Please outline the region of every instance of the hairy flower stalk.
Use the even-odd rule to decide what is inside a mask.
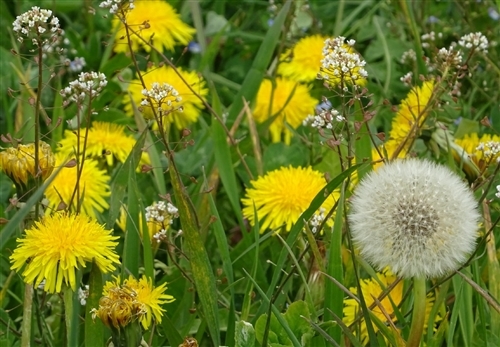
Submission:
[[[389,266],[394,273],[405,278],[414,278],[415,304],[409,345],[417,346],[420,340],[425,312],[425,278],[436,278],[456,270],[474,249],[479,215],[473,194],[460,178],[447,168],[425,160],[408,159],[395,161],[367,175],[358,186],[352,199],[351,211],[349,217],[353,241],[360,250],[362,256],[379,269]]]

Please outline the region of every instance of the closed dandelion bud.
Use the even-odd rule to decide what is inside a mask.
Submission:
[[[442,276],[457,269],[474,249],[479,217],[477,204],[471,191],[459,177],[447,168],[425,160],[410,159],[395,161],[382,167],[366,176],[358,186],[353,196],[349,215],[352,237],[362,256],[381,270],[388,265],[394,273],[406,278],[415,277],[433,278]]]

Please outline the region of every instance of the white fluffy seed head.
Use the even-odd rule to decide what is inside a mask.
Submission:
[[[356,189],[352,198],[349,219],[353,241],[360,250],[363,257],[380,269],[389,266],[393,272],[406,278],[415,277],[424,277],[433,278],[442,276],[457,269],[474,249],[480,215],[473,194],[464,182],[449,169],[426,160],[408,159],[392,162],[369,174],[362,180]]]

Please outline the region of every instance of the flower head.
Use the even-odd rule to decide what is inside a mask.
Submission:
[[[294,223],[298,220],[300,216],[309,206],[316,195],[325,187],[326,183],[323,174],[308,167],[304,168],[300,167],[296,168],[289,166],[272,171],[251,182],[252,188],[247,188],[245,198],[241,199],[244,206],[243,211],[243,215],[250,220],[250,224],[254,225],[257,218],[254,214],[254,205],[257,212],[261,233],[268,228],[275,229],[285,226],[286,231],[290,231]],[[328,212],[332,209],[339,194],[335,193],[326,198],[322,208]],[[321,211],[317,211],[316,215],[320,215]]]
[[[109,185],[110,177],[105,170],[99,169],[98,162],[92,159],[86,159],[83,166],[83,172],[78,180],[78,175],[77,166],[66,166],[68,157],[61,153],[56,153],[56,165],[59,166],[65,165],[58,173],[45,192],[50,207],[57,209],[61,204],[74,210],[74,206],[81,205],[81,213],[95,218],[95,211],[102,212],[110,206],[105,199],[111,195]],[[77,181],[79,187],[81,204],[74,193],[77,186]]]
[[[16,17],[16,19],[13,23],[13,30],[17,36],[19,42],[23,42],[25,38],[32,38],[32,42],[35,46],[39,46],[52,43],[57,40],[62,31],[59,26],[59,19],[52,15],[52,11],[33,6],[30,10]]]
[[[153,46],[161,52],[165,49],[170,51],[174,49],[175,45],[181,44],[187,46],[196,30],[182,21],[174,8],[168,2],[161,0],[155,1],[139,0],[135,0],[133,4],[134,9],[127,12],[125,18],[119,18],[115,16],[113,20],[113,28],[116,32],[116,43],[114,47],[114,52],[128,52],[128,48],[125,28],[122,19],[132,28],[147,42],[151,42]],[[133,33],[130,37],[132,49],[135,53],[140,47],[149,52],[151,47]]]
[[[16,183],[24,186],[28,185],[28,181],[40,174],[43,181],[49,177],[55,166],[55,158],[52,152],[50,145],[40,140],[38,149],[39,159],[39,168],[35,170],[35,144],[31,143],[26,145],[20,144],[15,148],[11,147],[0,153],[0,169],[2,170]]]
[[[409,159],[394,161],[365,176],[354,192],[349,218],[353,240],[365,258],[379,268],[389,267],[396,274],[406,277],[438,277],[456,269],[463,263],[474,248],[479,216],[476,202],[472,193],[459,177],[447,168],[425,160]]]
[[[323,55],[321,62],[321,67],[317,77],[324,80],[330,89],[339,86],[343,88],[347,85],[362,86],[366,84],[366,79],[368,75],[364,67],[366,63],[352,47],[356,42],[353,40],[349,40],[345,44],[345,37],[340,37],[332,39],[328,39],[324,42]]]
[[[86,216],[63,213],[55,213],[34,223],[33,227],[25,231],[26,236],[17,240],[18,246],[10,257],[13,271],[20,269],[25,265],[22,275],[26,283],[34,283],[35,288],[45,279],[44,291],[52,293],[61,291],[63,282],[76,291],[75,271],[80,267],[86,267],[85,263],[95,261],[102,272],[109,272],[115,269],[114,264],[119,264],[119,256],[115,253],[114,248],[118,243],[110,230],[106,230],[103,226]]]
[[[150,89],[143,89],[142,93],[144,97],[141,103],[141,108],[143,111],[145,107],[151,107],[155,108],[158,117],[168,116],[171,112],[183,112],[183,107],[179,105],[183,97],[180,97],[178,91],[168,84],[164,83],[160,84],[154,81]],[[153,116],[153,112],[146,112],[144,116]]]
[[[103,296],[100,300],[98,309],[92,309],[93,317],[98,317],[108,326],[112,326],[116,328],[124,327],[134,320],[138,318],[144,329],[148,329],[151,325],[153,318],[156,322],[161,323],[161,317],[165,311],[160,305],[169,303],[175,300],[172,295],[164,294],[166,288],[166,283],[156,287],[153,286],[151,279],[143,276],[138,280],[129,275],[129,278],[124,280],[122,285],[120,278],[115,278],[114,282],[106,282],[103,291]]]
[[[316,79],[321,67],[321,61],[323,58],[322,52],[326,38],[319,35],[314,35],[312,36],[304,37],[295,44],[293,48],[286,50],[279,59],[283,61],[278,66],[278,74],[291,80],[303,82],[310,82]]]
[[[377,274],[377,280],[373,278],[361,280],[360,285],[363,297],[367,306],[373,315],[383,323],[388,324],[387,315],[390,317],[392,322],[396,324],[397,318],[395,314],[394,307],[401,304],[403,297],[403,290],[404,282],[400,281],[394,285],[387,295],[380,299],[385,290],[392,285],[398,278],[387,269]],[[361,307],[358,300],[353,298],[349,298],[344,301],[344,323],[349,326],[353,324],[357,321],[358,317],[362,316]],[[366,345],[369,340],[366,323],[363,318],[360,321],[359,334],[362,344]],[[426,300],[426,316],[429,317],[434,301],[434,297],[431,293]],[[357,294],[357,288],[353,287],[349,289],[353,294]],[[374,331],[378,332],[377,324],[373,324]],[[357,328],[353,331],[356,335]],[[425,319],[426,326],[428,319]],[[376,298],[379,302],[377,305]]]
[[[155,83],[161,86],[165,83],[172,87],[178,93],[172,100],[175,100],[178,96],[181,100],[175,101],[176,107],[166,114],[164,123],[174,123],[177,129],[181,130],[196,122],[200,114],[200,110],[204,108],[203,102],[194,94],[191,91],[186,84],[192,87],[200,97],[205,98],[208,93],[204,80],[195,72],[189,72],[177,67],[177,69],[186,83],[181,78],[172,68],[165,65],[157,68],[153,67],[142,73],[143,80],[146,86],[153,86]],[[130,96],[126,96],[123,101],[125,105],[125,110],[129,115],[133,115],[133,106],[131,100],[139,107],[145,118],[153,119],[153,112],[150,105],[142,105],[142,101],[145,99],[144,90],[140,80],[137,79],[130,82],[128,89]]]
[[[65,103],[68,104],[71,102],[80,103],[84,102],[86,98],[94,99],[101,93],[103,89],[107,84],[106,76],[102,73],[92,72],[83,72],[79,74],[78,79],[70,82],[68,87],[65,88],[60,91],[60,95],[65,99]]]
[[[178,210],[174,205],[169,202],[159,201],[161,202],[155,202],[151,205],[145,208],[145,214],[147,226],[150,238],[158,243],[166,236],[166,232],[172,224],[175,218],[178,218]],[[123,205],[120,212],[120,217],[117,223],[122,230],[126,231],[127,221],[127,212]],[[140,218],[139,232],[142,238],[143,234],[143,228],[142,218]]]
[[[86,141],[86,156],[96,160],[105,157],[106,162],[109,167],[113,166],[115,159],[122,163],[124,163],[131,152],[136,142],[135,138],[125,132],[125,126],[113,123],[102,122],[94,121],[92,126],[88,131],[88,135]],[[77,148],[77,134],[66,129],[64,138],[59,143],[59,152],[67,156],[74,156]],[[143,151],[141,159],[141,163],[145,164],[149,164],[150,160],[147,154]],[[80,146],[82,147],[81,152],[83,151],[83,147],[85,131],[81,130]]]
[[[470,33],[461,37],[458,43],[461,46],[465,48],[470,49],[476,50],[485,54],[486,54],[488,53],[488,49],[489,43],[487,38],[480,32],[475,32],[477,33]]]
[[[298,128],[306,118],[308,114],[312,113],[318,101],[310,95],[308,87],[293,81],[284,78],[276,77],[275,84],[270,80],[264,79],[261,84],[257,96],[253,115],[256,121],[262,123],[274,117],[274,119],[268,128],[273,142],[280,142],[282,133],[284,133],[284,143],[289,144],[291,139],[292,133],[286,126],[287,123],[293,129]]]

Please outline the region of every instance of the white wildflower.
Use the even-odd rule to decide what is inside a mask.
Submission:
[[[461,46],[468,49],[476,49],[480,52],[484,53],[488,53],[488,45],[489,47],[488,39],[480,32],[476,32],[478,33],[470,33],[461,37],[458,43]]]
[[[61,96],[66,99],[65,102],[67,104],[71,102],[81,103],[88,97],[92,98],[92,99],[96,98],[107,84],[106,76],[104,74],[95,72],[90,72],[86,73],[80,73],[78,79],[73,81],[69,83],[69,86],[61,90],[60,93]]]

